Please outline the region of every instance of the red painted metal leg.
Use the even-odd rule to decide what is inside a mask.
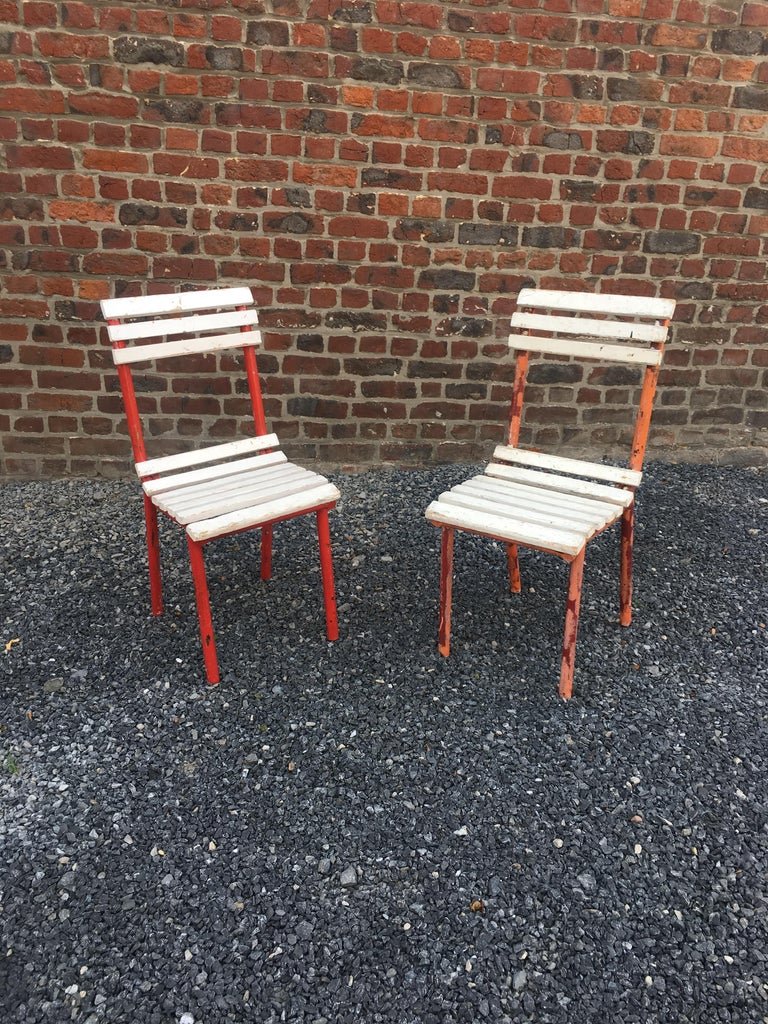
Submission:
[[[508,566],[510,589],[513,593],[521,593],[521,580],[519,567],[518,544],[507,544],[507,550]]]
[[[273,529],[272,525],[262,527],[261,534],[261,579],[264,581],[271,579],[272,571],[272,551]]]
[[[187,535],[187,541],[194,584],[199,622],[201,640],[208,683],[213,686],[218,683],[220,679],[214,634],[211,617],[208,588],[206,578],[202,544],[193,540]]]
[[[584,547],[571,563],[565,621],[564,639],[562,653],[559,692],[561,697],[566,700],[572,696],[573,677],[581,595],[586,547]]]
[[[440,609],[439,630],[439,639],[438,644],[440,653],[447,658],[450,652],[451,615],[453,566],[454,529],[443,526],[441,541]]]
[[[323,591],[325,610],[327,640],[332,641],[337,640],[339,635],[332,558],[331,542],[328,513],[328,509],[322,509],[317,512],[317,524]]]
[[[157,510],[149,496],[145,494],[144,502],[150,583],[152,615],[158,616],[162,614],[163,608],[161,573],[158,523]]]
[[[620,625],[625,626],[630,626],[632,618],[632,582],[633,560],[634,512],[634,503],[622,513],[621,525],[620,580]]]

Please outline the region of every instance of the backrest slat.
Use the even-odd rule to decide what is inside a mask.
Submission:
[[[574,356],[578,358],[643,365],[659,365],[661,361],[661,351],[607,343],[600,341],[588,341],[553,338],[546,338],[530,335],[518,335],[510,334],[508,342],[511,349],[541,353],[545,354]]]
[[[251,290],[247,287],[233,287],[235,288],[216,289],[102,300],[101,305],[102,313],[106,320],[142,316],[150,316],[199,310],[209,308],[230,307],[242,305],[251,305],[253,301]]]
[[[586,337],[654,343],[664,341],[668,331],[663,325],[614,320],[602,320],[580,317],[543,315],[524,312],[515,312],[511,318],[511,326],[520,330],[544,331],[558,334],[581,335]]]
[[[575,312],[600,313],[626,317],[635,316],[659,320],[668,320],[673,316],[676,304],[674,300],[638,296],[614,295],[603,293],[586,293],[545,289],[524,288],[520,291],[517,301],[517,307],[545,308]]]
[[[605,465],[506,446],[497,446],[493,457],[497,460],[531,467],[556,471],[583,477],[608,481],[612,483],[630,486],[638,486],[642,477],[641,472],[619,467]]]
[[[206,314],[187,317],[173,317],[165,319],[137,321],[108,325],[108,335],[111,342],[125,341],[208,331],[219,330],[258,324],[258,311],[253,308],[242,310],[236,310],[223,313]]]
[[[278,435],[268,434],[181,453],[135,463],[137,474],[142,479],[148,476],[216,461],[266,449],[279,447]]]
[[[244,331],[238,333],[222,335],[207,335],[195,338],[187,338],[176,341],[136,346],[131,348],[116,348],[113,352],[115,365],[141,362],[207,352],[250,345],[260,346],[262,342],[260,331]]]

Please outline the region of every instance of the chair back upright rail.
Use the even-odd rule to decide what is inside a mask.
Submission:
[[[634,297],[526,288],[519,293],[516,312],[512,315],[508,346],[517,353],[511,404],[507,446],[496,450],[496,457],[548,469],[612,480],[626,487],[637,487],[647,443],[651,413],[669,322],[676,308],[673,300],[638,296]],[[530,353],[621,363],[645,367],[638,410],[636,417],[628,471],[591,463],[518,450],[525,389]]]
[[[254,308],[251,290],[247,286],[171,294],[103,300],[101,307],[108,324],[108,334],[125,404],[128,426],[137,472],[142,479],[170,469],[200,464],[242,453],[225,450],[235,445],[246,451],[264,451],[278,445],[275,435],[269,435],[269,443],[265,443],[267,430],[255,351],[263,342],[258,328],[258,311]],[[260,441],[256,444],[250,439],[230,445],[220,444],[192,452],[148,460],[132,374],[133,364],[195,354],[211,353],[232,348],[242,348],[256,434]],[[148,341],[159,338],[173,338],[173,340]]]

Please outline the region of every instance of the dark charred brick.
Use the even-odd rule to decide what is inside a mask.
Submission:
[[[326,111],[316,109],[311,111],[304,119],[302,123],[303,130],[316,134],[320,134],[327,131],[327,115]]]
[[[696,282],[695,281],[679,283],[675,288],[675,297],[679,299],[709,300],[713,297],[714,291],[713,285],[705,282]]]
[[[327,104],[335,104],[336,100],[336,88],[326,86],[316,83],[310,83],[307,92],[307,98],[310,103]]]
[[[338,22],[362,24],[370,24],[372,20],[372,12],[370,3],[358,3],[347,6],[339,6],[332,14],[333,20]]]
[[[376,82],[393,85],[399,84],[403,77],[404,70],[402,63],[398,62],[373,58],[359,58],[351,63],[350,77],[356,80]]]
[[[757,209],[768,210],[768,189],[759,188],[754,186],[747,189],[744,200],[744,208]]]
[[[156,112],[163,121],[185,123],[201,123],[206,106],[202,101],[193,99],[160,99],[146,101],[145,105],[147,109]]]
[[[610,71],[624,71],[625,55],[623,50],[616,48],[612,48],[600,53],[599,66],[601,70]]]
[[[233,213],[222,211],[217,214],[214,220],[214,225],[218,228],[225,230],[240,231],[240,232],[257,230],[259,221],[258,214],[238,213]]]
[[[310,205],[310,198],[308,189],[300,187],[286,187],[285,192],[286,200],[289,205],[296,207],[308,208]]]
[[[149,204],[127,203],[120,206],[119,219],[121,224],[128,225],[136,225],[163,224],[169,226],[177,225],[186,226],[188,215],[187,210],[177,207],[160,207]]]
[[[596,181],[576,180],[566,180],[561,183],[561,194],[562,198],[572,200],[578,202],[596,202],[601,187]]]
[[[575,131],[563,131],[559,130],[547,132],[543,137],[542,144],[547,148],[559,150],[579,150],[583,149],[583,142],[580,133]]]
[[[712,40],[712,51],[717,52],[724,52],[747,56],[768,52],[768,37],[758,30],[740,28],[736,29],[721,29],[714,32]]]
[[[683,78],[688,75],[690,67],[690,57],[682,54],[663,54],[661,60],[661,75],[666,76],[679,77]]]
[[[565,384],[576,383],[582,379],[583,368],[580,364],[541,362],[535,363],[530,367],[527,378],[530,383],[537,384]],[[535,352],[535,347],[530,350]]]
[[[289,28],[287,23],[272,21],[260,20],[247,23],[247,42],[254,45],[287,46],[289,42]]]
[[[378,357],[370,357],[368,358],[358,358],[344,359],[344,369],[346,373],[362,376],[396,376],[402,368],[402,361],[398,359]]]
[[[419,287],[432,288],[444,290],[457,290],[469,291],[474,288],[476,280],[476,274],[471,272],[458,270],[450,268],[432,269],[422,272],[419,278]]]
[[[207,46],[205,52],[206,56],[206,60],[211,67],[220,70],[240,70],[242,67],[242,51],[237,47],[223,47]]]
[[[489,336],[492,332],[492,325],[491,321],[478,317],[453,317],[441,322],[438,327],[437,333],[443,336],[458,336],[476,338]]]
[[[478,245],[516,245],[518,240],[518,228],[510,225],[465,223],[459,226],[459,242],[463,244]]]
[[[471,32],[474,27],[472,18],[468,15],[462,14],[457,11],[450,11],[448,14],[448,28],[452,31],[462,33]]]
[[[446,242],[453,240],[455,231],[455,224],[450,221],[442,220],[407,217],[398,220],[394,233],[394,238],[412,241],[424,241],[432,243]]]
[[[580,238],[580,232],[560,226],[549,226],[545,227],[533,227],[524,229],[522,242],[524,246],[530,246],[538,248],[566,248],[579,244]]]
[[[354,332],[365,331],[380,331],[386,329],[386,315],[359,311],[330,311],[326,317],[326,326],[336,329],[345,328]]]
[[[264,228],[270,231],[282,231],[293,234],[305,234],[311,231],[313,223],[311,217],[298,213],[284,214],[270,214],[264,217]]]
[[[8,54],[12,52],[14,41],[14,33],[9,31],[2,31],[0,34],[0,53]]]
[[[750,109],[768,111],[768,88],[764,86],[746,86],[735,89],[734,106],[743,109]]]
[[[573,96],[580,99],[601,99],[603,96],[603,79],[595,76],[577,75],[573,75],[568,77],[571,85]]]
[[[461,77],[455,69],[447,65],[442,64],[412,63],[409,67],[407,76],[409,81],[419,85],[435,88],[461,89],[465,87]]]
[[[123,64],[133,65],[147,63],[177,67],[183,66],[185,62],[185,51],[182,44],[169,40],[145,37],[123,36],[116,39],[114,43],[114,56],[116,61]]]
[[[607,84],[607,94],[609,100],[617,102],[633,102],[643,100],[658,100],[661,85],[656,78],[645,79],[638,76],[631,78],[609,78]]]
[[[16,198],[5,197],[0,202],[0,220],[18,219],[23,220],[43,220],[44,212],[43,204],[41,200],[24,197]],[[23,242],[23,230],[20,237],[20,242]]]
[[[13,357],[13,350],[11,346],[7,344],[0,344],[0,363],[10,362]]]
[[[502,142],[502,132],[500,128],[495,126],[488,126],[485,131],[485,143],[488,145],[494,145]]]
[[[701,245],[701,236],[690,232],[682,231],[653,231],[646,234],[643,250],[647,252],[661,254],[690,254],[699,252]]]
[[[94,64],[89,66],[88,72],[90,85],[97,87],[101,86],[102,82],[102,69],[100,65]]]
[[[604,251],[626,251],[636,249],[640,246],[641,236],[639,232],[623,232],[606,229],[600,229],[586,232],[585,239],[585,248],[592,248]]]
[[[324,338],[318,334],[302,334],[297,337],[296,345],[300,351],[317,352],[323,352],[325,347]]]
[[[448,383],[445,388],[446,398],[460,400],[483,400],[487,398],[487,386],[479,382],[475,383]]]
[[[627,366],[605,366],[591,368],[588,379],[589,384],[596,384],[619,387],[636,385],[638,381],[638,368]]]

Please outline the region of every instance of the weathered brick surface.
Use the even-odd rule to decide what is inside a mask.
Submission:
[[[344,462],[481,458],[501,436],[513,370],[502,337],[519,288],[531,283],[675,297],[678,314],[660,393],[652,448],[719,457],[741,450],[765,456],[768,418],[768,18],[765,3],[748,0],[481,0],[469,4],[439,0],[275,0],[52,3],[5,0],[0,31],[0,441],[7,474],[119,472],[126,467],[128,447],[117,386],[98,313],[99,298],[198,285],[248,283],[262,308],[267,343],[261,359],[269,418],[297,454]],[[532,369],[525,439],[529,443],[613,448],[628,440],[627,402],[638,393],[634,371],[557,363]],[[175,429],[189,439],[229,438],[247,422],[249,404],[232,355],[220,357],[225,377],[215,380],[210,359],[176,378],[152,371],[137,394],[156,451],[169,450]]]

